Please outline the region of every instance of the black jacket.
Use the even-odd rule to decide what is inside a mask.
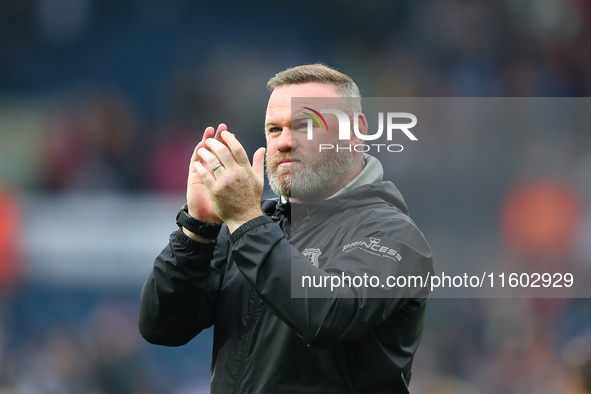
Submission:
[[[262,206],[266,214],[243,225],[231,235],[224,225],[216,244],[201,244],[186,237],[180,230],[171,234],[169,244],[156,259],[153,269],[142,291],[139,321],[140,332],[148,342],[168,346],[184,345],[204,329],[214,325],[211,394],[236,394],[241,393],[282,394],[407,393],[413,358],[420,340],[426,304],[427,286],[406,288],[384,286],[387,276],[425,276],[432,271],[431,249],[409,216],[401,195],[391,182],[363,185],[348,193],[314,204],[287,204],[266,200]],[[343,286],[330,290],[330,276],[327,287],[313,287],[327,275],[362,277],[379,277],[380,286]]]

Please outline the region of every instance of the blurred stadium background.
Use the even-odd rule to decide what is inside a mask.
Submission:
[[[139,291],[154,259],[175,227],[174,215],[182,203],[188,159],[205,126],[226,122],[251,154],[264,143],[263,116],[269,92],[264,87],[269,77],[289,66],[322,61],[354,77],[365,97],[515,96],[585,97],[591,94],[591,0],[419,0],[381,1],[323,0],[315,2],[228,1],[219,3],[184,0],[1,0],[0,5],[0,393],[47,394],[87,393],[106,394],[208,393],[211,329],[184,347],[172,349],[149,346],[140,338],[136,324]],[[517,261],[591,269],[591,131],[550,128],[516,135],[471,133],[435,136],[441,144],[428,155],[385,163],[387,177],[398,185],[409,204],[412,216],[432,244],[435,255],[466,259],[485,258],[509,263]],[[411,390],[416,394],[591,393],[591,302],[587,299],[432,299],[423,342],[417,354]]]

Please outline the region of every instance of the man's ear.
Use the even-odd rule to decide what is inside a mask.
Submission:
[[[358,128],[359,134],[366,135],[367,135],[368,129],[367,121],[364,114],[359,112],[358,117]],[[354,115],[351,119],[351,140],[353,141],[357,141],[357,143],[361,144],[365,142],[366,141],[358,137],[354,131],[355,120],[355,116]]]

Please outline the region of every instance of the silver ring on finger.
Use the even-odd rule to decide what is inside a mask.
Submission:
[[[222,167],[224,166],[220,163],[218,163],[211,168],[212,173],[216,171],[215,170],[221,167]]]

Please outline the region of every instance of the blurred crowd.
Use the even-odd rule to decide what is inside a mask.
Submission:
[[[18,248],[22,215],[21,197],[31,194],[59,196],[74,193],[115,193],[184,194],[188,160],[205,127],[223,122],[239,137],[249,154],[264,144],[263,123],[267,98],[266,81],[277,72],[300,63],[324,62],[352,76],[366,97],[586,97],[591,95],[591,0],[411,0],[362,2],[326,0],[310,3],[310,12],[302,12],[301,2],[233,1],[219,3],[184,0],[3,0],[0,4],[0,106],[24,108],[21,119],[40,119],[34,132],[22,133],[0,118],[0,224],[0,393],[94,393],[99,394],[206,393],[210,345],[207,339],[175,357],[154,351],[139,338],[135,325],[139,289],[129,289],[115,302],[100,289],[76,294],[58,287],[41,290],[26,277],[26,258]],[[534,264],[549,269],[591,270],[591,135],[588,130],[573,129],[555,119],[545,119],[537,131],[519,134],[461,131],[432,135],[427,155],[386,161],[386,177],[398,184],[410,206],[412,216],[429,239],[437,258],[490,259],[513,269]],[[497,394],[591,393],[591,300],[590,299],[431,299],[423,343],[419,349],[411,388],[418,394],[438,393]],[[25,157],[29,166],[15,166],[6,157]],[[90,297],[68,309],[68,297]],[[158,376],[167,363],[178,369]],[[36,314],[56,316],[42,320]]]
[[[348,2],[320,1],[307,29],[295,29],[295,15],[283,21],[286,33],[269,35],[266,26],[258,23],[271,12],[264,1],[255,2],[246,13],[253,18],[241,18],[246,6],[237,3],[227,8],[184,0],[167,1],[7,0],[0,7],[0,87],[2,96],[50,97],[43,115],[41,134],[36,144],[33,190],[53,191],[183,191],[186,159],[206,126],[226,122],[251,151],[263,143],[262,116],[268,94],[264,86],[269,77],[289,66],[309,62],[324,61],[354,76],[366,97],[513,96],[588,96],[591,91],[591,2],[584,0],[545,0],[465,1],[461,0]],[[315,26],[315,19],[327,12],[335,17]],[[290,15],[290,2],[272,11]],[[222,15],[223,28],[211,20]],[[356,27],[339,30],[339,25]],[[240,25],[233,24],[240,15]]]

